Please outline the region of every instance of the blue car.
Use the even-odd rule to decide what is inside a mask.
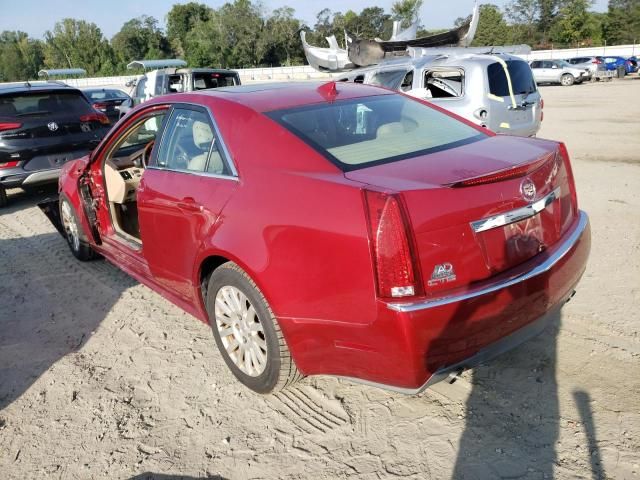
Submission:
[[[603,56],[602,59],[607,70],[616,71],[619,66],[624,66],[626,74],[633,73],[637,71],[637,66],[634,67],[633,63],[629,60],[619,56]]]

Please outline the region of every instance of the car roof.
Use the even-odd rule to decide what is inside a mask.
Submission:
[[[307,82],[287,82],[254,84],[203,90],[172,96],[171,101],[187,101],[185,97],[201,96],[214,97],[240,104],[259,112],[263,112],[286,109],[321,103],[379,95],[398,94],[396,92],[376,86],[332,81],[327,82],[309,81]],[[336,93],[334,97],[330,91],[333,87],[331,84],[335,85]]]
[[[55,82],[35,81],[33,82],[10,83],[4,84],[0,84],[0,95],[15,93],[37,92],[66,91],[79,92],[79,90],[75,88],[60,82]]]

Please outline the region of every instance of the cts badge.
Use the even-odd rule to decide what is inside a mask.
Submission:
[[[436,265],[432,274],[431,278],[428,283],[428,286],[432,286],[439,285],[455,281],[457,277],[456,276],[453,265],[450,263],[444,263],[442,264]]]
[[[49,122],[47,125],[50,131],[54,132],[58,130],[59,128],[58,124],[55,122]]]
[[[537,191],[535,185],[531,179],[527,178],[522,181],[520,188],[521,193],[524,199],[525,200],[530,202],[534,200],[536,196]]]

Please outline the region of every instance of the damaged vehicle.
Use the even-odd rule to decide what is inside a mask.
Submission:
[[[30,82],[0,85],[0,208],[6,206],[8,201],[6,190],[16,188],[31,190],[56,182],[64,164],[81,157],[93,150],[108,131],[110,122],[105,114],[94,109],[81,91],[60,82]]]
[[[376,66],[355,70],[337,77],[337,81],[361,83],[381,86],[427,100],[494,132],[522,136],[535,136],[540,129],[543,116],[543,101],[535,82],[529,65],[519,57],[505,53],[471,53],[448,54],[444,53],[428,55],[415,58],[407,57],[385,62]]]
[[[566,146],[554,141],[497,135],[427,102],[379,87],[333,82],[301,82],[232,87],[157,98],[139,106],[120,122],[91,154],[65,165],[59,183],[59,198],[40,205],[60,229],[78,260],[89,260],[100,255],[210,326],[221,356],[238,380],[255,392],[268,393],[288,386],[305,375],[333,375],[413,394],[507,350],[540,333],[573,293],[584,271],[590,248],[589,219],[579,208]]]

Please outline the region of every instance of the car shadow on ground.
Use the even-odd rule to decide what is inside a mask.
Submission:
[[[83,264],[72,256],[65,241],[57,232],[28,236],[22,236],[4,224],[0,230],[0,284],[0,383],[0,412],[25,392],[49,369],[59,360],[70,353],[78,351],[89,339],[126,289],[136,285],[135,281],[120,271],[100,260]]]
[[[7,190],[8,203],[6,207],[0,208],[0,216],[16,213],[22,210],[30,208],[36,205],[43,200],[50,197],[57,196],[57,184],[50,184],[42,187],[36,190],[26,191],[19,189]]]
[[[465,427],[459,443],[458,452],[452,476],[454,480],[480,480],[494,478],[553,479],[562,463],[556,451],[561,425],[559,393],[556,377],[557,363],[557,342],[561,321],[561,311],[557,308],[548,313],[546,328],[528,341],[474,369],[471,380],[472,388],[465,407]],[[489,295],[464,304],[451,314],[452,320],[429,346],[431,352],[444,352],[466,347],[466,334],[476,339],[504,328],[505,333],[514,330],[509,324],[522,325],[526,318],[542,316],[551,307],[548,295],[554,287],[540,277],[532,280],[499,311],[492,306],[496,297]],[[562,397],[575,400],[591,450],[589,458],[584,458],[583,465],[591,465],[593,479],[605,478],[600,459],[588,396],[585,392],[567,393]],[[576,465],[566,465],[575,472]]]

